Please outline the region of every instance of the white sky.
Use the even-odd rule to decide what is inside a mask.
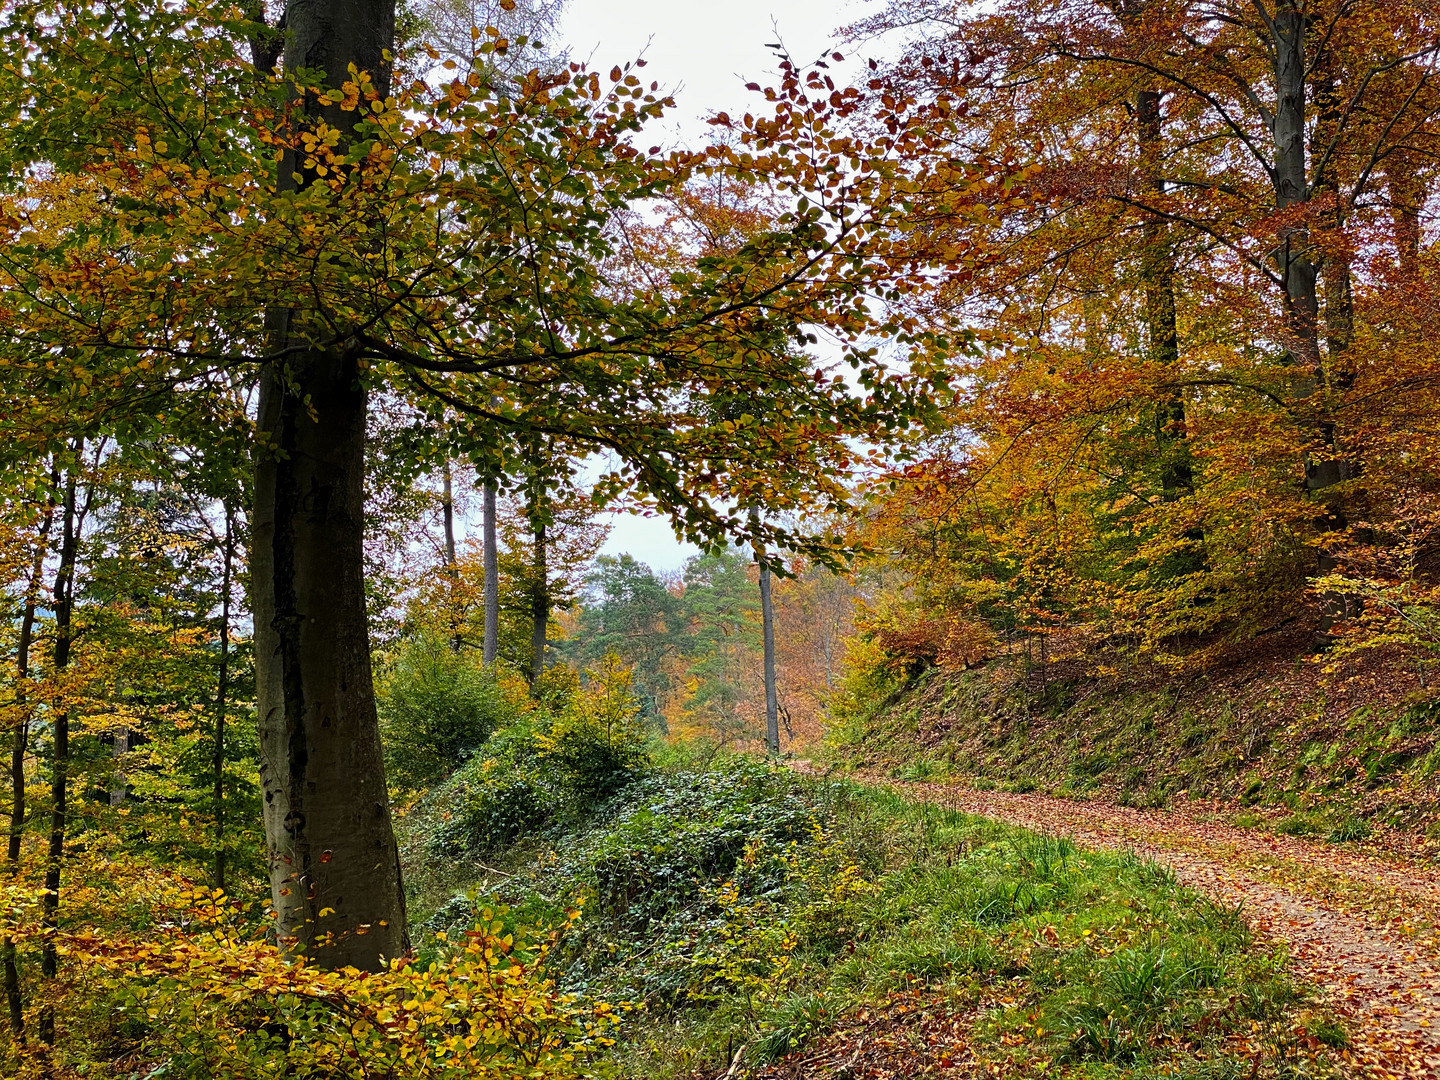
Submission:
[[[766,43],[782,42],[797,62],[805,65],[833,47],[836,28],[855,22],[878,6],[871,0],[723,0],[713,3],[696,3],[691,0],[570,0],[562,25],[562,37],[574,60],[588,60],[601,71],[643,55],[648,65],[642,74],[676,96],[676,120],[688,134],[704,130],[698,118],[715,111],[743,112],[746,81],[768,85],[777,54]]]
[[[772,85],[777,53],[765,44],[780,41],[799,64],[805,65],[834,49],[836,28],[855,22],[879,6],[872,0],[726,0],[702,4],[680,0],[571,0],[562,25],[562,38],[572,57],[604,71],[643,55],[648,65],[639,74],[673,94],[677,102],[672,122],[661,141],[699,141],[709,129],[701,118],[718,110],[742,114],[750,97],[743,84]],[[697,548],[677,541],[667,519],[619,514],[603,551],[612,555],[627,552],[657,570],[677,569]]]

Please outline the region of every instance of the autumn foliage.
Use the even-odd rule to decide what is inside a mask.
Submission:
[[[781,53],[774,85],[712,118],[705,146],[651,146],[673,102],[638,62],[594,69],[533,47],[550,6],[499,0],[488,28],[441,0],[414,18],[387,0],[289,5],[283,25],[265,5],[15,0],[0,18],[0,332],[0,722],[11,751],[0,926],[7,1065],[37,1077],[167,1067],[185,1076],[579,1077],[608,1051],[621,1006],[557,989],[554,957],[587,916],[555,901],[532,924],[492,906],[455,938],[411,924],[391,804],[436,826],[438,862],[572,826],[644,771],[655,739],[740,750],[818,751],[832,720],[871,711],[931,666],[959,670],[1066,649],[1083,669],[1196,675],[1276,628],[1299,623],[1325,674],[1374,647],[1427,662],[1440,643],[1440,422],[1433,192],[1440,155],[1440,40],[1427,7],[1401,1],[891,0],[848,34],[900,42],[847,81],[838,51],[805,65]],[[758,862],[805,901],[809,933],[853,917],[875,891],[813,818],[767,847],[726,837],[713,881],[673,871],[686,903],[718,914],[703,992],[744,1006],[750,1026],[798,980],[797,938],[736,883]],[[611,510],[665,515],[699,553],[673,574],[600,553]],[[468,504],[499,506],[498,539],[460,539]]]

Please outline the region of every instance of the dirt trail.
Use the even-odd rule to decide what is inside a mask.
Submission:
[[[1287,943],[1299,975],[1330,990],[1333,1005],[1352,1020],[1355,1077],[1440,1080],[1440,869],[1396,856],[1341,850],[1334,846],[1220,824],[1184,810],[1151,811],[1030,794],[983,792],[949,785],[878,781],[935,804],[1043,831],[1067,835],[1088,847],[1131,848],[1172,868],[1181,882],[1225,904],[1241,904],[1259,939]]]

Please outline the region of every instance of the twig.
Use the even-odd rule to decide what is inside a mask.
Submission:
[[[737,1075],[737,1071],[742,1063],[744,1055],[753,1040],[747,1040],[739,1049],[736,1053],[727,1071],[724,1075],[723,1080],[732,1080]]]

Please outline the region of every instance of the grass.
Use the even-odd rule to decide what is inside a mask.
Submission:
[[[487,876],[483,895],[438,903],[430,894],[430,925],[464,918],[468,904],[503,902],[518,919],[543,920],[583,900],[581,925],[560,941],[551,963],[563,986],[582,995],[635,1003],[608,1066],[621,1075],[669,1080],[722,1071],[740,1048],[749,1068],[832,1036],[838,1022],[899,993],[918,994],[955,1014],[983,1067],[1014,1075],[1098,1078],[1145,1075],[1294,1077],[1329,1075],[1329,1065],[1293,1033],[1301,1027],[1344,1034],[1285,973],[1283,957],[1257,945],[1239,915],[1179,886],[1169,870],[1129,853],[1091,853],[1062,840],[846,782],[813,781],[739,761],[718,761],[702,773],[683,768],[633,784],[568,832],[530,840],[491,862],[510,877]],[[1263,1051],[1260,1066],[1238,1055],[1239,1035]]]

